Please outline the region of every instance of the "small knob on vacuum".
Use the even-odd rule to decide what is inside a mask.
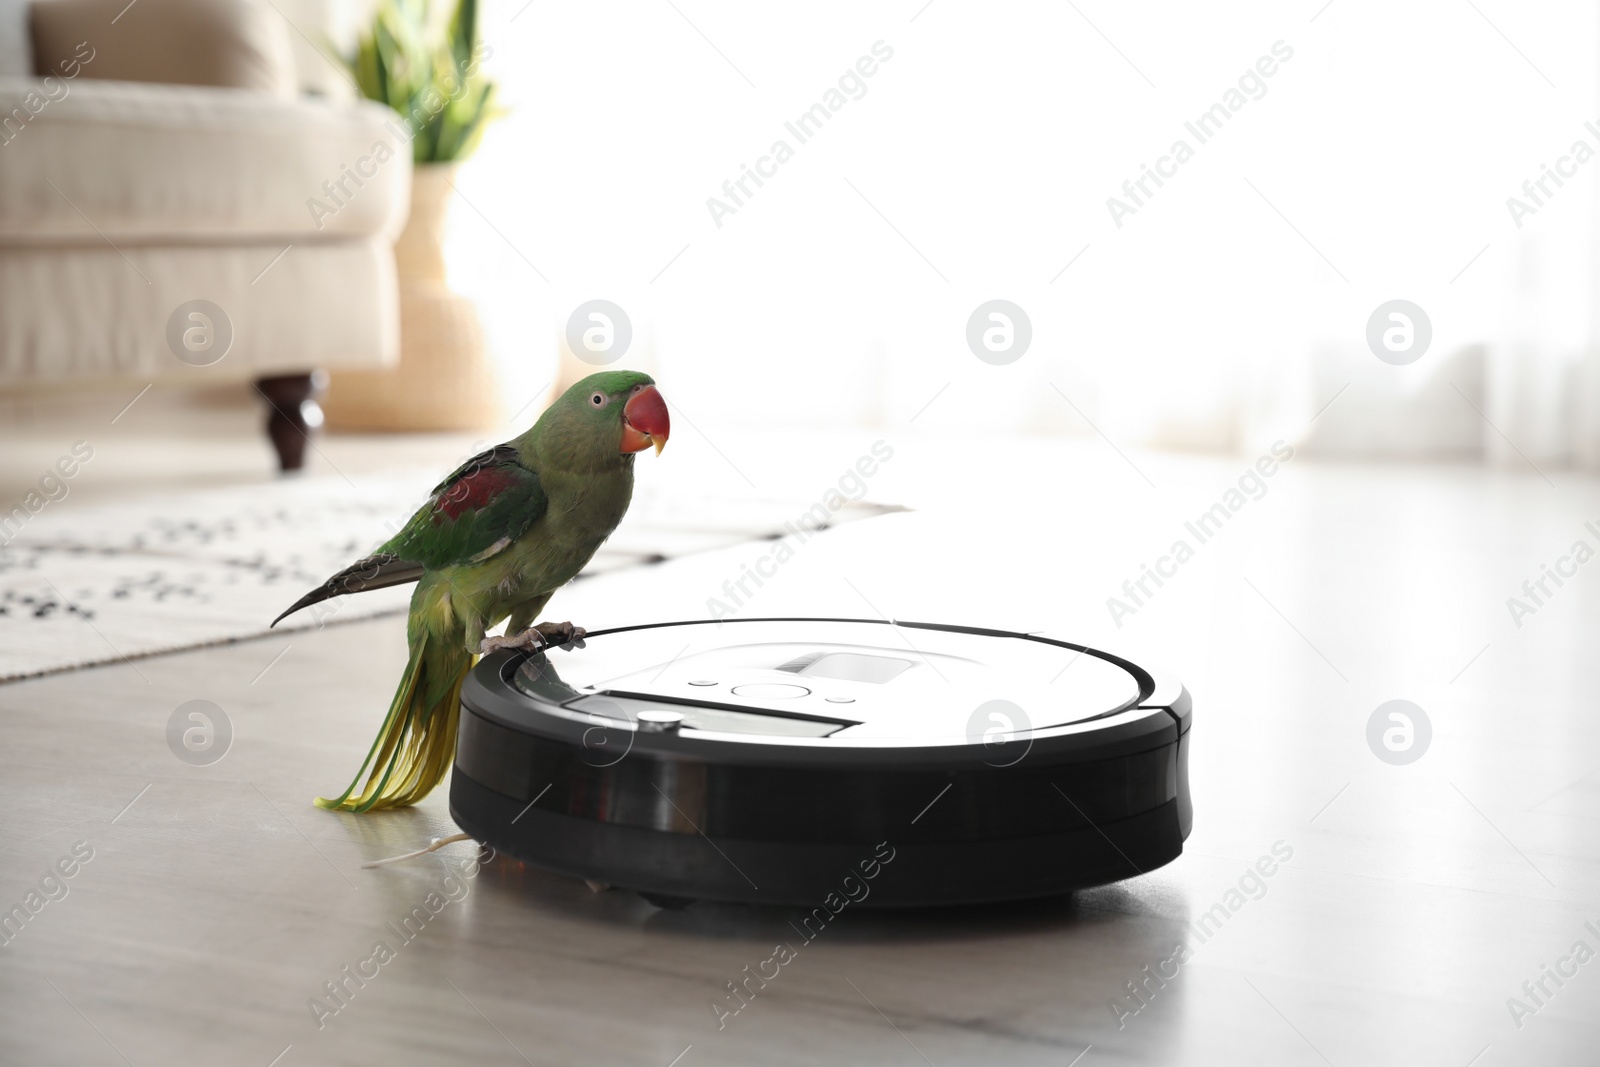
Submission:
[[[681,712],[653,709],[642,711],[638,714],[639,726],[641,730],[652,732],[676,732],[681,726],[685,717]]]

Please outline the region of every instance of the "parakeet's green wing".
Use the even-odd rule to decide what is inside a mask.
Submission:
[[[512,445],[501,445],[473,457],[435,487],[427,503],[414,514],[403,530],[373,553],[343,569],[290,606],[272,624],[310,605],[341,595],[417,581],[427,570],[466,564],[490,558],[525,533],[547,509],[547,499],[536,473],[521,463],[521,452]]]
[[[503,443],[471,457],[442,480],[430,490],[430,500],[459,480],[487,466],[517,464],[520,460],[520,452],[514,445]]]
[[[431,570],[485,560],[519,538],[545,512],[548,502],[537,474],[522,464],[517,448],[502,445],[475,456],[435,488],[429,502],[419,509],[400,532],[377,551],[381,554],[391,554],[403,560],[414,561]]]

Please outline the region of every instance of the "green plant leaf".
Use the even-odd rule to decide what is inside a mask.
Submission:
[[[428,0],[379,0],[370,26],[347,63],[362,94],[396,109],[413,132],[413,159],[418,163],[443,162],[464,159],[477,148],[487,124],[500,113],[492,106],[496,87],[474,68],[479,33],[477,0],[458,0],[443,34],[429,32]]]

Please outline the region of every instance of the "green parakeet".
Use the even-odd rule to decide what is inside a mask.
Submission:
[[[338,798],[316,800],[321,808],[362,812],[417,803],[441,781],[453,760],[461,684],[478,656],[501,647],[538,648],[581,641],[585,631],[568,623],[532,625],[554,592],[576,575],[618,525],[632,499],[634,454],[653,445],[658,454],[670,435],[669,412],[651,377],[637,371],[610,371],[590,375],[573,385],[521,436],[475,456],[433,489],[430,498],[395,537],[300,599],[272,624],[300,609],[337,595],[416,581],[408,618],[409,660],[381,730],[351,786]],[[505,637],[486,638],[485,631],[509,619]]]

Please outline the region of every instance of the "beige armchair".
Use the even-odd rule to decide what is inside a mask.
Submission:
[[[47,0],[37,0],[30,12],[36,78],[0,78],[0,390],[48,388],[93,381],[209,383],[225,380],[254,380],[271,407],[269,430],[284,470],[300,467],[308,433],[315,427],[314,371],[380,366],[397,358],[398,324],[392,243],[408,211],[411,148],[395,114],[370,102],[300,95],[300,87],[329,73],[296,71],[290,24],[265,0]],[[301,48],[302,60],[327,65],[315,52]]]

